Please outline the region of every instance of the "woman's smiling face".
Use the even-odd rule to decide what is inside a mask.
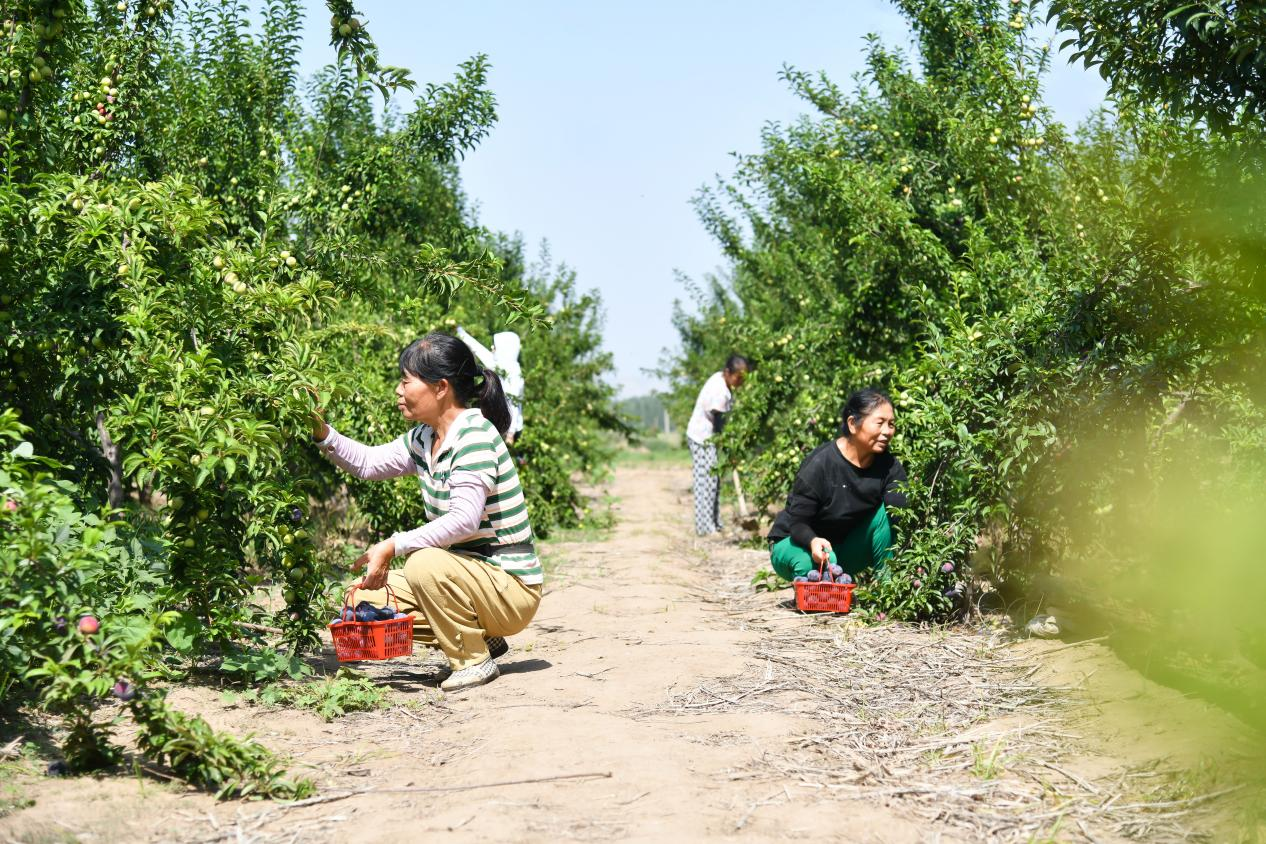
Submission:
[[[895,413],[891,404],[885,402],[880,404],[860,420],[853,418],[847,419],[850,433],[849,439],[858,454],[879,454],[887,451],[890,442],[895,433]]]

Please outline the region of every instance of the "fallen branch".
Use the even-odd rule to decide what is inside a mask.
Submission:
[[[545,777],[456,786],[377,788],[350,789],[347,795],[334,795],[312,798],[292,804],[282,804],[289,808],[298,806],[332,801],[362,794],[377,793],[444,793],[560,781],[588,779],[607,779],[613,776],[611,771],[547,776]],[[329,790],[342,790],[339,786]]]

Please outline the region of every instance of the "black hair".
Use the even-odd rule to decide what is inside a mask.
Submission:
[[[510,415],[500,378],[492,369],[480,368],[470,348],[458,338],[443,333],[433,332],[411,343],[402,350],[399,357],[399,367],[402,374],[408,373],[430,384],[447,379],[458,401],[465,407],[477,407],[503,436],[510,426]]]
[[[853,419],[858,423],[879,407],[885,404],[893,406],[891,398],[883,391],[877,388],[863,388],[852,393],[845,402],[841,415],[841,436],[850,437],[848,419]]]
[[[727,359],[724,368],[726,372],[734,373],[740,369],[745,371],[749,371],[753,368],[751,363],[748,358],[738,354],[731,354]]]

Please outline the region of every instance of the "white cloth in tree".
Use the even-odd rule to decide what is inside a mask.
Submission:
[[[520,363],[521,339],[515,332],[506,331],[493,334],[493,346],[491,350],[484,346],[463,328],[458,327],[455,335],[468,346],[484,368],[493,369],[500,376],[507,400],[511,421],[509,430],[517,436],[524,428],[522,405],[525,386]]]

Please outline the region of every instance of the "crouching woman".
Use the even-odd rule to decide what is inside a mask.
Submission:
[[[895,431],[894,407],[887,395],[877,389],[863,389],[851,394],[844,407],[840,436],[815,448],[799,468],[785,507],[776,517],[769,535],[772,569],[786,580],[804,577],[821,566],[838,565],[852,577],[869,568],[881,579],[889,577],[887,562],[892,555],[893,533],[887,510],[905,506],[906,500],[900,487],[907,477],[901,463],[888,450]]]
[[[326,458],[358,478],[373,480],[416,474],[427,520],[423,525],[401,531],[367,549],[352,569],[367,567],[356,599],[385,604],[389,585],[404,612],[414,615],[414,641],[443,650],[453,671],[440,687],[449,691],[485,684],[500,675],[494,659],[509,650],[503,638],[526,628],[540,603],[543,577],[517,471],[501,436],[511,424],[498,374],[478,366],[470,349],[455,337],[434,332],[406,347],[399,356],[400,380],[395,392],[401,415],[419,424],[399,440],[371,447],[341,435],[319,418],[314,421],[313,437]],[[407,557],[403,568],[391,569],[396,557]]]

